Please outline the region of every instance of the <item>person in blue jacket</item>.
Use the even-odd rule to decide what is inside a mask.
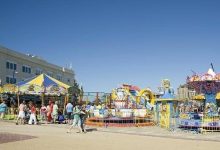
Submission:
[[[3,101],[0,105],[0,119],[3,119],[5,115],[7,108],[7,106],[5,100],[3,100]]]

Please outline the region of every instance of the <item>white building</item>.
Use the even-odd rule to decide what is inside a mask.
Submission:
[[[2,85],[9,83],[16,83],[18,82],[37,75],[44,73],[65,83],[69,85],[73,84],[75,79],[75,75],[73,70],[61,67],[54,64],[52,64],[36,56],[30,55],[26,55],[9,49],[2,46],[0,46],[0,80]]]
[[[188,87],[186,83],[185,85],[180,85],[177,90],[177,96],[179,100],[192,100],[193,98],[196,94],[195,90]]]

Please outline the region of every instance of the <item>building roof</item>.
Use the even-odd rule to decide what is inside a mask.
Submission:
[[[4,54],[19,58],[20,59],[21,59],[35,63],[43,66],[50,67],[55,69],[59,69],[62,71],[66,70],[64,71],[71,74],[74,74],[74,71],[70,69],[62,67],[59,66],[48,62],[40,57],[28,54],[27,55],[16,51],[10,49],[2,46],[0,44],[0,53],[4,53]]]

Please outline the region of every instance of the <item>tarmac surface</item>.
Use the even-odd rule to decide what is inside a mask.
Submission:
[[[136,128],[138,127],[126,128],[101,128],[87,127],[88,132],[86,134],[82,133],[75,133],[79,130],[73,129],[71,133],[66,133],[66,132],[70,125],[62,124],[53,124],[31,125],[15,125],[15,123],[10,121],[0,121],[0,150],[44,150],[42,149],[51,150],[98,150],[96,149],[111,150],[117,149],[136,150],[148,149],[155,150],[165,150],[163,149],[172,150],[205,150],[209,149],[214,150],[220,150],[220,133],[218,132],[214,133],[198,134],[191,132],[175,131],[171,132],[165,129],[157,127],[144,127]]]

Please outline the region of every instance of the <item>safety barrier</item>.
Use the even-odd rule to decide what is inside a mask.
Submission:
[[[220,116],[203,116],[202,118],[202,122],[200,130],[200,132],[204,133],[202,132],[220,132]]]
[[[86,125],[90,126],[107,127],[135,127],[150,126],[155,125],[155,124],[152,119],[145,117],[142,118],[140,117],[119,118],[110,117],[102,118],[98,118],[92,117],[94,118],[87,118],[86,123]]]
[[[150,126],[155,125],[153,113],[147,112],[147,110],[145,109],[122,109],[118,110],[112,109],[107,109],[103,110],[95,110],[94,113],[94,117],[88,118],[87,117],[86,124],[87,125],[91,126],[106,127],[133,127]]]
[[[176,130],[180,129],[184,131],[190,131],[198,133],[215,132],[220,132],[220,116],[209,116],[201,114],[193,113],[186,113],[184,114],[180,114],[179,117],[176,118],[173,124],[173,126],[169,127],[174,129],[172,130]]]

